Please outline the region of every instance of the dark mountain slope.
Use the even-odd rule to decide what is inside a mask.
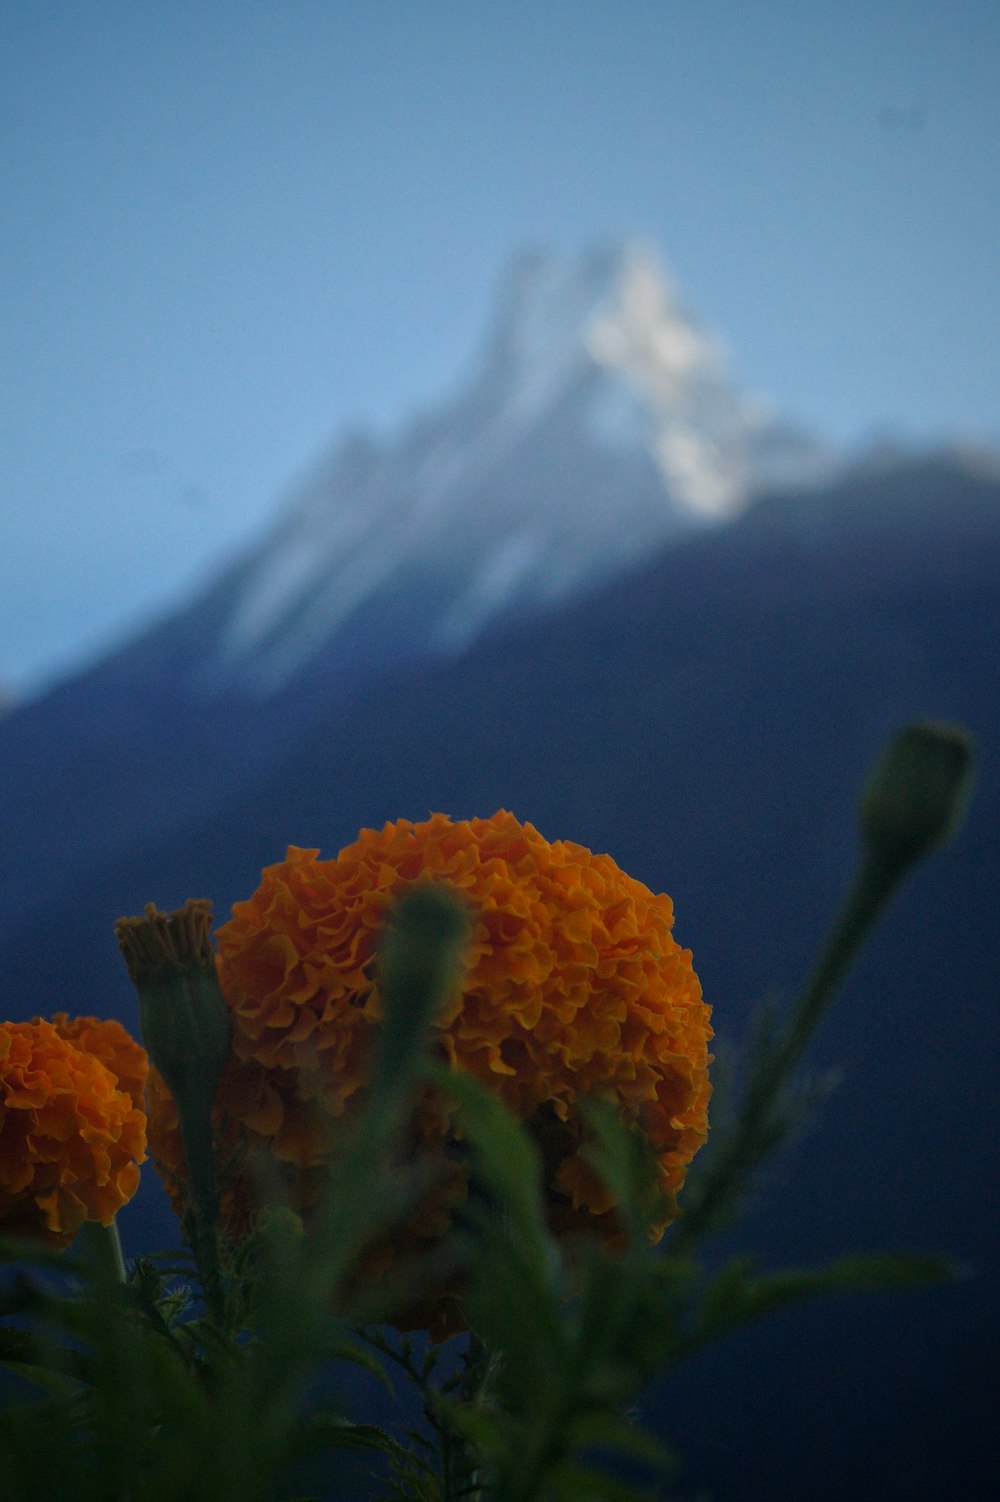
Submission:
[[[954,847],[914,877],[856,971],[815,1049],[815,1065],[841,1069],[842,1082],[793,1157],[775,1168],[738,1240],[774,1262],[821,1257],[860,1247],[913,1246],[952,1252],[978,1272],[957,1288],[800,1310],[712,1352],[656,1395],[653,1411],[687,1462],[680,1493],[708,1487],[721,1502],[828,1502],[850,1496],[892,1502],[989,1496],[985,1401],[996,1360],[996,984],[1000,955],[995,912],[1000,880],[1000,653],[1000,485],[943,461],[855,477],[811,500],[766,502],[728,529],[679,544],[644,569],[558,615],[477,647],[461,660],[386,685],[349,712],[327,713],[253,792],[93,870],[85,890],[53,891],[50,907],[1,957],[22,1014],[62,1006],[135,1016],[110,935],[111,918],[152,898],[165,905],[206,893],[224,905],[253,889],[261,863],[279,858],[290,840],[334,853],[365,824],[442,809],[463,817],[506,805],[544,831],[608,851],[630,872],[675,897],[678,937],[691,947],[724,1045],[740,1035],[753,1004],[768,988],[797,985],[850,874],[857,784],[884,738],[902,722],[923,715],[962,721],[980,738],[982,783],[967,828]]]

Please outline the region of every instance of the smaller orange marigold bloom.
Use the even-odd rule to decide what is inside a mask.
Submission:
[[[61,1012],[49,1020],[0,1024],[0,1232],[25,1236],[59,1247],[67,1247],[87,1219],[108,1225],[139,1187],[139,1165],[146,1157],[146,1119],[143,1102],[146,1074],[146,1055],[119,1023],[88,1017],[71,1019]]]
[[[432,1028],[432,1041],[443,1059],[483,1081],[528,1126],[542,1151],[548,1212],[555,1232],[591,1229],[612,1238],[617,1230],[612,1197],[586,1161],[580,1102],[589,1096],[609,1097],[654,1146],[666,1210],[656,1235],[674,1212],[688,1164],[707,1135],[711,1020],[689,952],[674,941],[672,900],[626,875],[610,858],[568,841],[551,842],[503,809],[490,818],[456,822],[441,813],[420,824],[402,820],[365,832],[333,860],[292,845],[285,860],[264,870],[259,888],[218,932],[220,983],[233,1019],[232,1055],[222,1074],[215,1111],[218,1163],[266,1161],[271,1183],[297,1211],[314,1204],[336,1141],[336,1121],[357,1109],[383,1009],[378,989],[378,947],[390,906],[416,880],[446,881],[467,901],[474,919],[463,982]],[[184,1159],[170,1095],[152,1072],[150,1094],[151,1147],[178,1202]],[[439,1152],[445,1165],[453,1133],[446,1105],[427,1096],[416,1106],[411,1146]],[[233,1235],[245,1228],[257,1195],[249,1174],[223,1173],[223,1207]],[[407,1228],[410,1242],[439,1235],[449,1218],[439,1205],[426,1207]],[[464,1177],[457,1165],[450,1184],[451,1203],[464,1192]]]

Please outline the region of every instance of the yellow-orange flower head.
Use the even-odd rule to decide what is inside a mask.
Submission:
[[[599,1094],[616,1102],[624,1118],[641,1128],[655,1148],[669,1217],[690,1160],[707,1135],[711,1023],[689,953],[673,940],[673,903],[622,872],[612,859],[567,841],[547,842],[536,829],[502,810],[490,818],[456,822],[440,813],[418,824],[403,820],[367,831],[334,859],[320,860],[318,851],[289,847],[285,861],[265,869],[257,891],[218,932],[220,982],[233,1018],[233,1055],[222,1076],[216,1114],[221,1159],[242,1148],[263,1148],[285,1171],[285,1189],[295,1209],[307,1208],[314,1198],[330,1142],[329,1119],[349,1112],[364,1087],[371,1046],[379,1025],[378,946],[388,909],[410,883],[425,880],[446,881],[466,899],[475,920],[463,984],[434,1026],[438,1050],[455,1067],[484,1081],[534,1132],[543,1151],[549,1212],[556,1231],[600,1224],[613,1235],[613,1200],[581,1154],[580,1100]],[[175,1117],[162,1082],[154,1081],[150,1104],[152,1150],[173,1176],[184,1171]],[[447,1135],[448,1124],[430,1107],[417,1114],[415,1133],[429,1142]],[[228,1200],[235,1220],[246,1207],[246,1185]]]
[[[0,1024],[0,1232],[21,1235],[59,1247],[68,1246],[85,1220],[109,1225],[120,1208],[130,1200],[139,1184],[139,1165],[145,1158],[146,1119],[143,1106],[147,1056],[117,1022],[57,1015],[51,1020]]]

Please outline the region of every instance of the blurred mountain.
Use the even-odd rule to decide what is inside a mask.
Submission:
[[[626,570],[660,546],[733,517],[760,490],[802,483],[829,470],[832,461],[823,446],[774,417],[731,376],[713,340],[697,326],[648,248],[629,245],[567,260],[535,253],[520,257],[507,276],[485,354],[468,386],[390,443],[349,438],[290,499],[269,532],[189,604],[92,668],[10,715],[0,728],[0,866],[20,874],[0,920],[0,932],[45,893],[33,875],[36,849],[59,846],[62,871],[84,873],[103,852],[174,823],[263,771],[331,704],[344,704],[392,668],[460,652],[480,636],[543,611]]]
[[[733,379],[712,339],[697,326],[648,249],[634,245],[565,262],[537,253],[518,258],[501,292],[496,324],[479,371],[457,398],[383,448],[358,438],[342,446],[227,582],[226,617],[206,640],[194,676],[211,693],[237,685],[257,695],[273,691],[350,641],[340,672],[464,646],[489,622],[535,612],[621,569],[677,535],[736,514],[756,491],[801,482],[830,466],[822,446],[779,421]]]

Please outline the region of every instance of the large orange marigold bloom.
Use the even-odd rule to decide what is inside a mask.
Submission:
[[[61,1012],[50,1020],[0,1024],[0,1231],[67,1247],[85,1220],[109,1224],[139,1186],[139,1165],[145,1158],[146,1119],[143,1104],[147,1056],[118,1023],[90,1017],[71,1019]]]
[[[672,900],[624,874],[611,858],[567,841],[550,841],[502,810],[490,818],[456,822],[441,813],[417,825],[403,820],[366,832],[334,859],[320,860],[318,851],[291,846],[284,861],[266,869],[252,898],[234,905],[232,919],[219,930],[219,979],[233,1017],[233,1053],[220,1084],[216,1115],[220,1163],[260,1147],[283,1174],[283,1189],[297,1210],[314,1201],[335,1135],[330,1122],[352,1111],[362,1093],[381,1013],[376,956],[388,909],[411,882],[446,881],[467,900],[474,920],[463,984],[435,1024],[436,1046],[449,1063],[486,1083],[533,1131],[542,1150],[550,1218],[556,1231],[595,1226],[614,1235],[613,1201],[582,1155],[581,1099],[598,1094],[612,1099],[654,1145],[669,1218],[689,1162],[707,1135],[710,1016],[689,953],[672,936]],[[175,1179],[184,1170],[175,1115],[162,1082],[154,1081],[150,1104],[152,1149]],[[447,1141],[449,1124],[445,1108],[426,1100],[415,1115],[414,1139],[433,1145]],[[236,1223],[246,1213],[253,1191],[230,1178],[225,1204]],[[441,1230],[442,1218],[431,1213],[411,1229],[426,1236]]]

